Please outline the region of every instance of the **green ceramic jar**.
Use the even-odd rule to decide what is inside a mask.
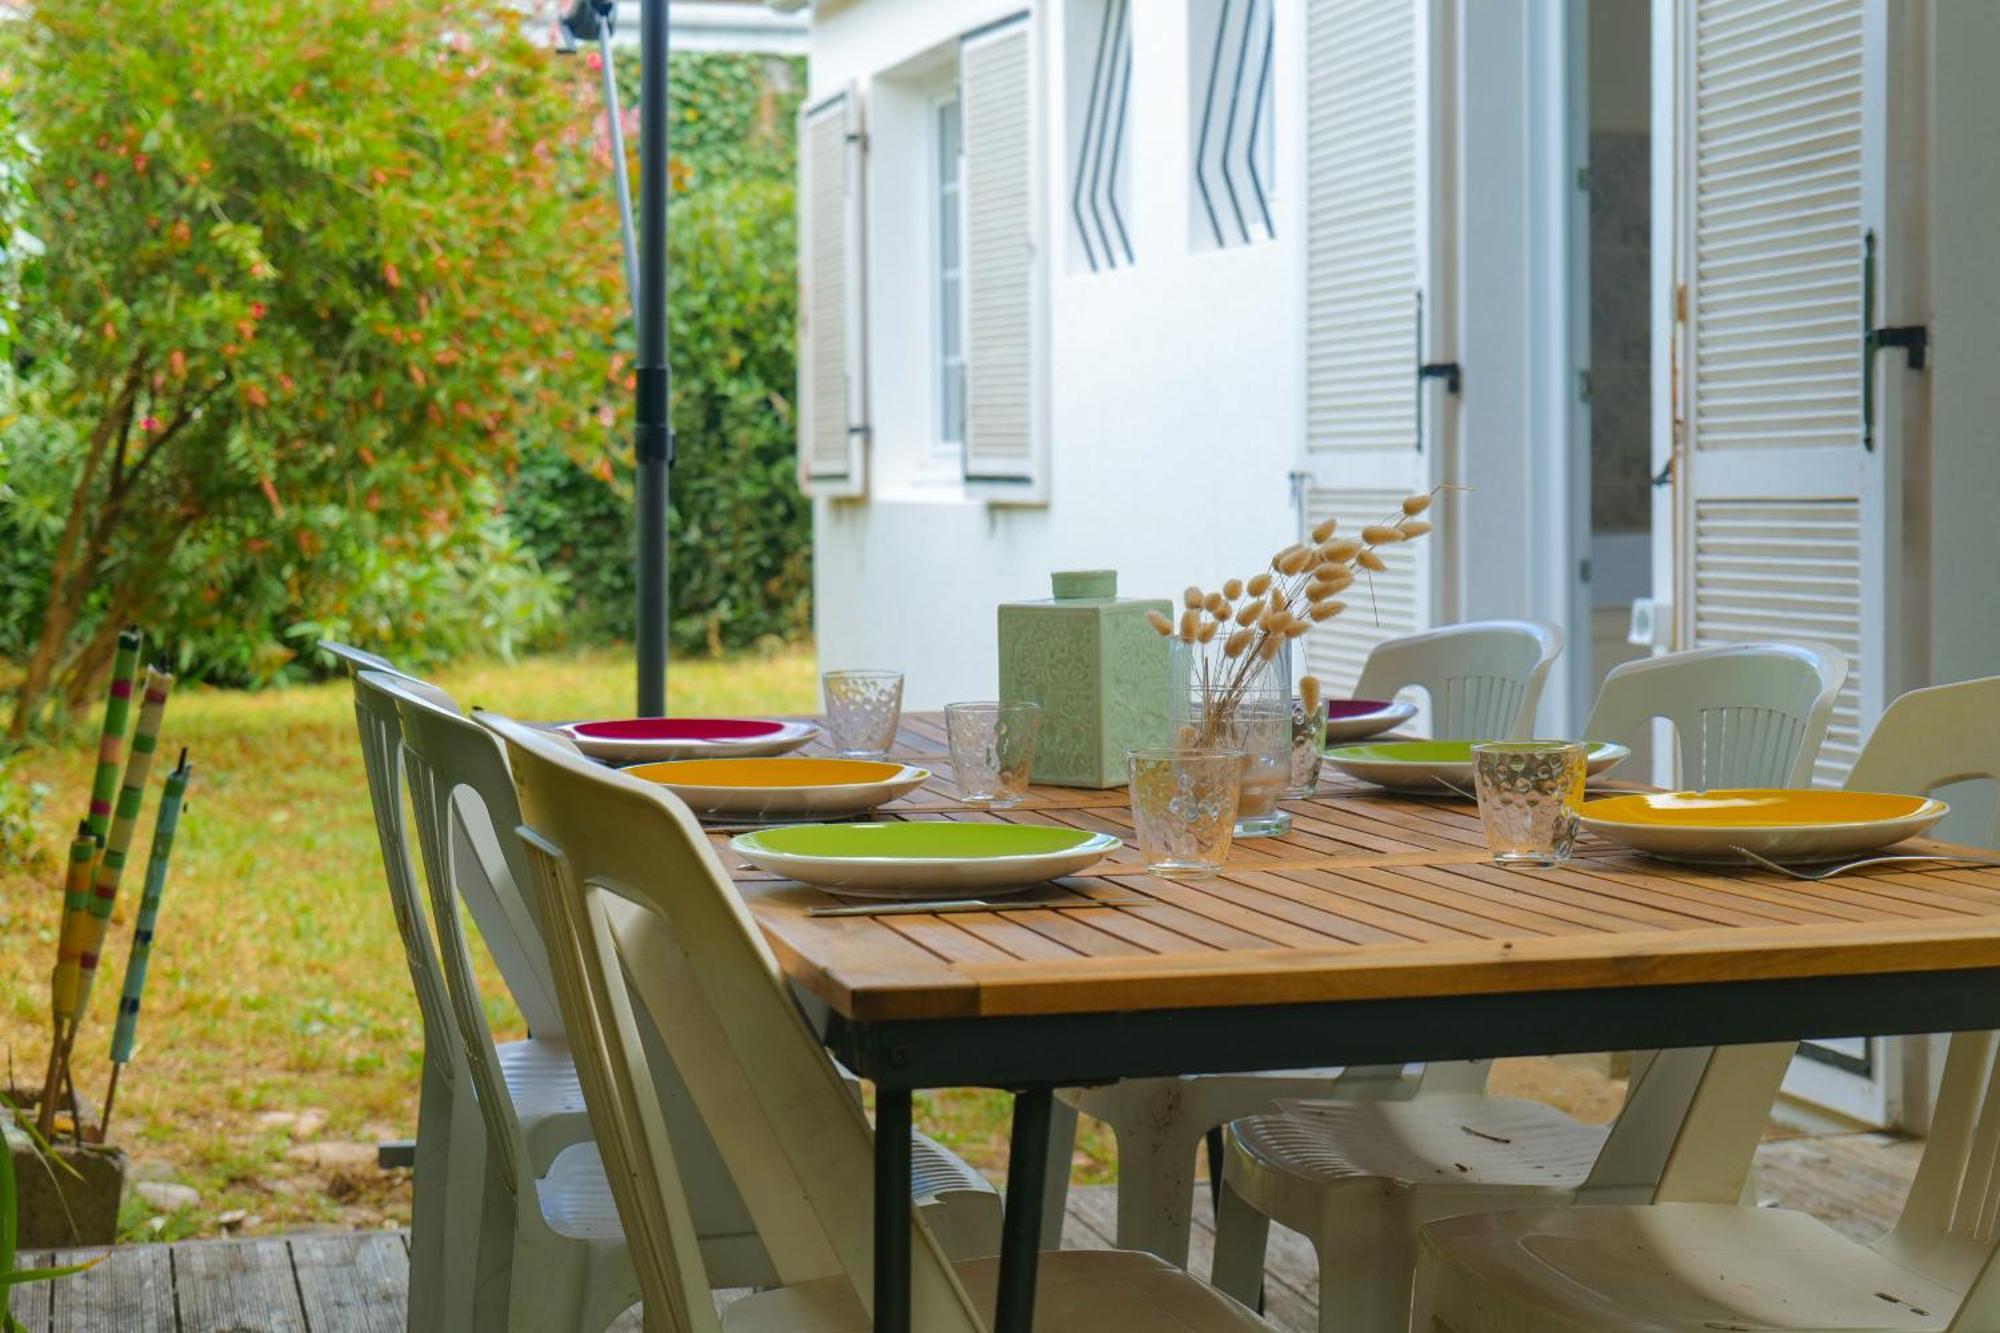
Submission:
[[[1002,604],[998,610],[999,679],[1001,699],[1034,701],[1043,711],[1032,780],[1042,784],[1096,788],[1125,785],[1125,750],[1162,744],[1165,725],[1161,683],[1166,679],[1168,642],[1146,620],[1149,610],[1171,615],[1174,605],[1166,599],[1119,599],[1116,570],[1054,572],[1053,599]]]

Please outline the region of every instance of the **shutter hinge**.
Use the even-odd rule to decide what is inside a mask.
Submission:
[[[1577,166],[1575,176],[1575,186],[1577,190],[1586,193],[1590,191],[1592,183],[1591,169],[1589,164]]]
[[[864,153],[869,147],[869,135],[864,131],[850,131],[845,134],[844,138],[847,143],[857,145]]]
[[[1589,403],[1593,400],[1593,388],[1592,373],[1590,369],[1586,368],[1578,370],[1578,397],[1580,402]]]
[[[1586,584],[1590,583],[1592,579],[1592,561],[1588,558],[1582,558],[1579,563],[1579,581]]]
[[[1688,299],[1687,286],[1684,282],[1676,285],[1674,301],[1675,317],[1676,321],[1684,323],[1688,320]]]
[[[1672,484],[1675,470],[1674,458],[1671,454],[1657,474],[1652,479],[1651,484],[1655,489]]]

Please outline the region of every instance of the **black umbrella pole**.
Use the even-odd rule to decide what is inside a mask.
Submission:
[[[667,349],[668,233],[668,62],[669,0],[642,0],[641,19],[641,232],[636,374],[637,540],[637,713],[642,716],[666,715],[668,591],[667,533],[669,484],[674,448],[669,419],[670,383]]]

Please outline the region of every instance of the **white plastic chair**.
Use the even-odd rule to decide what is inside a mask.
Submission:
[[[1896,699],[1883,714],[1844,783],[1849,790],[1892,792],[1923,795],[1954,782],[1983,778],[2000,780],[2000,675],[1910,691]],[[1984,837],[1985,846],[2000,847],[2000,811],[1996,811],[1994,823]]]
[[[669,793],[584,761],[531,727],[482,716],[507,742],[566,1013],[644,1290],[649,1328],[747,1333],[859,1333],[867,1328],[873,1303],[873,1166],[866,1118],[800,1015],[767,945],[689,811]],[[712,1130],[778,1270],[783,1287],[731,1304],[719,1320],[705,1292],[690,1235],[690,1208],[638,1028],[648,1014]],[[1037,1327],[1045,1333],[1148,1333],[1169,1321],[1186,1332],[1268,1329],[1255,1315],[1151,1256],[1087,1250],[1046,1257],[1039,1277]],[[995,1260],[950,1263],[920,1211],[912,1235],[912,1326],[928,1333],[981,1333],[990,1317]]]
[[[1364,1329],[1404,1327],[1417,1224],[1450,1211],[1567,1201],[1599,1183],[1592,1164],[1602,1163],[1622,1181],[1650,1184],[1630,1163],[1659,1163],[1679,1124],[1693,1070],[1708,1067],[1709,1050],[1640,1055],[1627,1113],[1619,1120],[1620,1153],[1600,1152],[1605,1135],[1545,1106],[1478,1097],[1423,1097],[1397,1105],[1324,1105],[1232,1124],[1218,1214],[1217,1282],[1241,1298],[1261,1262],[1269,1218],[1307,1233],[1322,1258],[1322,1307],[1354,1314]],[[1608,677],[1585,733],[1594,739],[1621,739],[1658,715],[1675,721],[1684,771],[1710,786],[1782,785],[1809,776],[1846,668],[1844,656],[1821,645],[1747,645],[1664,656],[1622,666]]]
[[[408,1325],[413,1329],[461,1330],[469,1327],[470,1300],[450,1300],[450,1293],[470,1293],[476,1234],[463,1220],[478,1215],[480,1143],[476,1115],[470,1115],[464,1133],[454,1133],[459,1105],[471,1101],[456,1094],[469,1082],[426,917],[422,908],[403,815],[401,731],[393,700],[355,681],[354,686],[357,727],[391,903],[419,1011],[423,1045],[418,1122],[414,1158]],[[455,1154],[465,1165],[452,1171]],[[443,705],[449,698],[431,691]]]
[[[1844,652],[1827,644],[1804,642],[1726,645],[1644,658],[1617,666],[1606,676],[1583,733],[1591,740],[1626,741],[1658,717],[1673,723],[1679,759],[1679,787],[1696,790],[1809,785],[1834,703],[1850,667]]]
[[[1898,1226],[1871,1247],[1858,1247],[1802,1215],[1715,1207],[1717,1195],[1663,1184],[1667,1204],[1653,1210],[1601,1209],[1573,1222],[1544,1212],[1446,1225],[1424,1235],[1419,1318],[1440,1314],[1457,1333],[1484,1329],[1655,1328],[1992,1328],[2000,1325],[2000,1282],[1987,1276],[2000,1204],[2000,1104],[1991,1075],[1995,1034],[1975,1033],[1953,1037],[1928,1146]],[[1849,789],[1921,794],[1965,778],[2000,777],[2000,676],[1911,691],[1887,708],[1849,775]],[[1734,1280],[1726,1291],[1704,1278],[1709,1253],[1729,1254]],[[1761,1116],[1737,1129],[1754,1141]],[[1558,1264],[1534,1261],[1542,1251],[1564,1256]],[[1858,1310],[1880,1315],[1879,1325],[1853,1318]],[[1490,1262],[1496,1246],[1506,1251],[1498,1267]]]
[[[1426,1090],[1476,1094],[1485,1084],[1486,1062],[1457,1062],[1431,1071],[1379,1066],[1134,1080],[1061,1093],[1052,1123],[1050,1165],[1045,1187],[1044,1238],[1053,1245],[1060,1235],[1079,1111],[1108,1125],[1115,1137],[1118,1157],[1117,1244],[1185,1264],[1189,1246],[1196,1157],[1206,1135],[1229,1120],[1274,1112],[1281,1101],[1300,1099],[1401,1099]],[[1385,642],[1372,649],[1355,690],[1356,698],[1391,699],[1408,686],[1421,686],[1429,697],[1435,736],[1458,738],[1498,738],[1528,735],[1546,676],[1564,646],[1559,627],[1529,621],[1487,621],[1451,626]]]
[[[1439,738],[1504,739],[1529,736],[1547,674],[1563,650],[1564,636],[1558,626],[1541,622],[1494,620],[1448,626],[1383,642],[1370,651],[1354,691],[1355,698],[1389,700],[1408,687],[1420,686],[1428,697],[1432,734]]]
[[[1457,1217],[1429,1224],[1420,1234],[1411,1328],[1456,1333],[1560,1333],[1639,1328],[1655,1333],[1710,1333],[1718,1329],[1794,1330],[1945,1330],[1984,1333],[2000,1327],[2000,1273],[1996,1273],[1995,1220],[2000,1211],[2000,1069],[1995,1068],[1996,1034],[1981,1031],[1953,1036],[1925,1153],[1896,1227],[1872,1245],[1860,1245],[1803,1213],[1735,1206],[1727,1193],[1665,1178],[1653,1205],[1528,1210]],[[1765,1078],[1759,1088],[1775,1095],[1776,1078]]]

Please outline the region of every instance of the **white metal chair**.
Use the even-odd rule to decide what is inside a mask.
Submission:
[[[688,809],[668,793],[585,761],[530,727],[482,716],[507,742],[565,1010],[645,1294],[649,1328],[774,1333],[861,1333],[872,1310],[873,1178],[868,1123],[791,999],[775,960]],[[782,1287],[732,1304],[717,1320],[690,1236],[690,1208],[639,1030],[639,1015],[650,1016],[718,1143],[779,1272]],[[1139,1333],[1172,1322],[1186,1332],[1267,1329],[1258,1317],[1152,1256],[1088,1250],[1047,1257],[1040,1274],[1037,1327],[1048,1333]],[[995,1261],[950,1262],[920,1211],[912,1239],[912,1326],[930,1333],[980,1333],[989,1321]]]
[[[1929,1140],[1899,1222],[1887,1235],[1865,1247],[1802,1213],[1735,1206],[1728,1194],[1663,1180],[1655,1204],[1487,1213],[1433,1222],[1420,1232],[1411,1328],[1459,1333],[1557,1333],[1640,1328],[1656,1333],[1710,1333],[1714,1330],[1949,1330],[1980,1333],[2000,1327],[2000,1272],[1995,1271],[1995,1218],[2000,1209],[2000,1070],[1995,1067],[1996,1034],[1980,1031],[1952,1037]]]
[[[1974,779],[2000,779],[2000,675],[1910,691],[1897,699],[1885,710],[1844,784],[1851,790],[1926,794],[1951,783]],[[1984,832],[1983,845],[2000,848],[2000,814],[1997,810],[1993,826]]]
[[[1118,1155],[1117,1244],[1186,1264],[1189,1242],[1196,1156],[1205,1137],[1231,1119],[1274,1112],[1281,1101],[1296,1099],[1401,1099],[1423,1090],[1474,1094],[1484,1086],[1486,1062],[1458,1062],[1412,1072],[1396,1067],[1287,1071],[1137,1080],[1061,1093],[1052,1123],[1050,1166],[1045,1189],[1044,1237],[1052,1245],[1060,1235],[1079,1111],[1110,1126]],[[1528,735],[1548,670],[1563,649],[1563,635],[1556,626],[1526,621],[1485,621],[1447,627],[1381,643],[1368,655],[1355,696],[1389,700],[1406,687],[1421,686],[1429,697],[1435,735],[1446,737],[1499,738]],[[1221,1165],[1212,1155],[1211,1172]]]
[[[1696,790],[1809,785],[1835,701],[1849,670],[1848,659],[1839,649],[1816,642],[1723,645],[1641,659],[1615,667],[1605,678],[1583,733],[1592,740],[1628,740],[1658,717],[1674,726],[1680,764],[1678,786]]]
[[[1542,622],[1497,620],[1452,625],[1380,643],[1370,652],[1354,690],[1355,698],[1388,700],[1410,686],[1421,687],[1429,699],[1432,735],[1442,738],[1503,739],[1529,736],[1546,677],[1565,646],[1560,627]]]
[[[1598,1210],[1575,1220],[1544,1211],[1447,1223],[1422,1238],[1419,1329],[1436,1316],[1459,1333],[1492,1330],[1628,1327],[1667,1328],[1988,1328],[2000,1326],[2000,1286],[1979,1276],[1992,1253],[1999,1184],[1993,1166],[2000,1143],[2000,1103],[1991,1074],[1994,1033],[1954,1036],[1925,1157],[1897,1228],[1870,1247],[1859,1247],[1800,1215],[1720,1207],[1725,1199],[1663,1184],[1659,1208]],[[1922,793],[1965,778],[2000,777],[2000,676],[1912,691],[1887,708],[1848,776],[1849,789]],[[1710,1254],[1729,1255],[1733,1281],[1727,1286],[1706,1279]],[[1489,1262],[1497,1244],[1506,1253],[1498,1268]],[[1757,1126],[1745,1122],[1738,1130],[1754,1138]],[[1980,1300],[1966,1299],[1978,1281]]]
[[[1217,1282],[1240,1297],[1260,1267],[1269,1219],[1302,1231],[1314,1241],[1322,1266],[1322,1309],[1339,1309],[1370,1330],[1404,1328],[1417,1224],[1452,1210],[1497,1209],[1604,1193],[1594,1162],[1631,1187],[1651,1184],[1633,1164],[1662,1164],[1696,1071],[1706,1068],[1712,1052],[1696,1050],[1641,1056],[1612,1153],[1602,1131],[1578,1123],[1551,1108],[1478,1096],[1432,1097],[1391,1105],[1327,1103],[1233,1123],[1218,1215]],[[1710,786],[1784,785],[1809,775],[1846,667],[1844,656],[1824,646],[1748,645],[1670,655],[1620,667],[1608,678],[1585,734],[1606,739],[1627,735],[1657,715],[1675,720],[1683,770]]]

